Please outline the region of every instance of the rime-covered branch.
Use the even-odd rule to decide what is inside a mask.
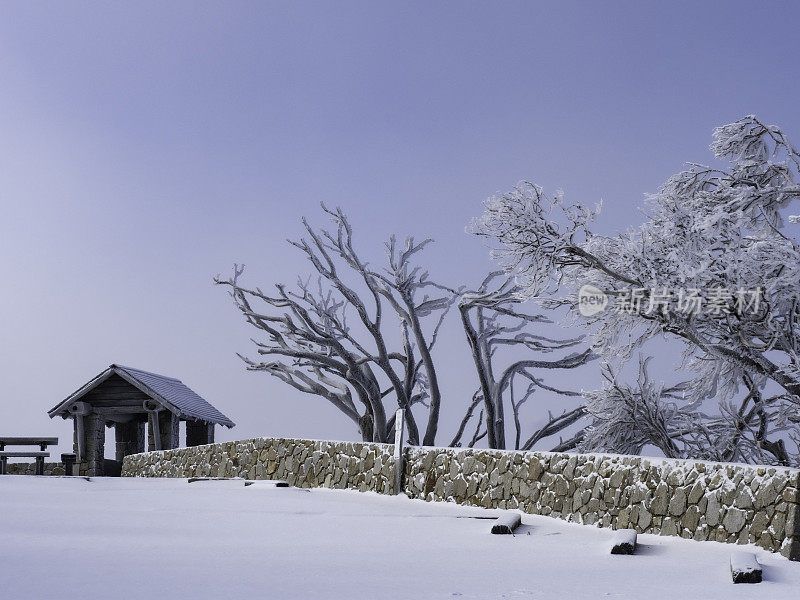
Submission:
[[[689,401],[716,397],[721,415],[692,423],[697,436],[688,451],[698,454],[716,454],[726,459],[800,463],[800,453],[786,451],[785,442],[800,437],[794,421],[800,402],[800,246],[783,218],[800,195],[800,155],[778,126],[767,126],[753,116],[716,128],[711,148],[716,158],[729,164],[725,169],[694,164],[668,179],[658,192],[648,197],[641,226],[616,236],[595,235],[589,228],[599,209],[565,203],[562,195],[549,196],[539,187],[528,182],[486,202],[485,214],[473,223],[473,231],[494,243],[494,253],[522,286],[524,295],[554,306],[568,306],[576,324],[590,330],[592,345],[610,364],[628,361],[647,341],[667,333],[685,346],[682,368],[694,371]],[[611,302],[608,309],[585,316],[578,309],[578,291],[588,286],[601,290]],[[768,388],[776,399],[770,403],[759,399]],[[621,403],[628,392],[620,386],[616,392]],[[677,452],[662,438],[664,453]],[[686,292],[696,305],[687,311]],[[800,222],[800,217],[791,216],[789,223]]]
[[[519,306],[523,301],[518,287],[499,271],[488,275],[477,290],[463,293],[459,301],[459,310],[464,330],[470,347],[480,386],[473,399],[472,410],[478,398],[483,402],[489,448],[506,448],[506,401],[511,406],[515,432],[515,448],[520,449],[522,423],[519,410],[538,389],[549,392],[548,397],[559,395],[573,397],[579,396],[579,392],[559,389],[544,384],[540,372],[553,369],[570,369],[579,367],[596,357],[591,351],[572,352],[555,360],[524,359],[515,361],[498,372],[496,353],[500,347],[514,347],[529,352],[550,353],[577,347],[582,339],[556,339],[534,334],[530,329],[531,325],[551,323],[545,316],[527,314],[520,311]],[[568,412],[577,418],[565,417],[552,418],[548,424],[523,445],[528,449],[538,440],[558,432],[573,424],[583,413]],[[524,394],[518,398],[514,392],[514,379],[527,381]]]
[[[289,243],[304,254],[316,273],[316,279],[299,280],[292,291],[281,284],[275,284],[273,295],[241,284],[243,267],[235,266],[233,276],[227,279],[216,278],[216,283],[229,287],[231,296],[247,322],[259,330],[265,336],[254,341],[260,360],[243,357],[249,370],[265,371],[298,390],[325,399],[356,423],[364,441],[388,442],[392,426],[385,404],[392,397],[398,407],[408,408],[409,443],[434,445],[438,425],[441,397],[432,353],[444,316],[454,301],[455,291],[432,282],[426,272],[413,264],[412,259],[430,240],[417,244],[409,237],[401,249],[393,236],[386,245],[388,267],[380,271],[373,270],[354,250],[352,227],[341,209],[332,210],[322,207],[335,226],[332,230],[314,228],[303,218],[306,237]],[[428,413],[421,437],[413,411],[413,407],[424,407]],[[386,332],[385,313],[393,314],[392,324],[400,323],[400,339]],[[426,330],[426,320],[432,320],[432,326]]]

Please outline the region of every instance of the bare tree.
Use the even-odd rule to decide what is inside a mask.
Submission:
[[[582,406],[563,412],[557,416],[548,413],[548,422],[522,441],[521,407],[539,390],[566,397],[579,398],[580,392],[559,389],[545,384],[539,372],[544,370],[576,368],[597,357],[589,349],[569,353],[555,360],[517,359],[496,374],[495,365],[497,350],[504,347],[544,354],[576,348],[582,339],[553,339],[530,331],[530,325],[553,323],[542,314],[526,314],[518,309],[523,300],[519,289],[513,281],[498,271],[488,275],[477,290],[463,293],[458,305],[464,330],[471,350],[480,386],[451,445],[459,444],[467,424],[479,403],[484,404],[470,446],[486,435],[489,448],[507,448],[505,406],[506,400],[512,411],[515,435],[514,448],[528,450],[541,439],[558,433],[576,422],[585,414]],[[575,446],[581,438],[576,438],[568,443],[558,445],[565,450]],[[485,414],[485,431],[479,432]]]
[[[364,441],[388,442],[393,434],[394,420],[385,403],[392,398],[398,407],[406,408],[409,444],[435,444],[442,395],[431,353],[445,315],[455,299],[455,292],[430,280],[427,272],[412,264],[412,258],[432,240],[417,243],[410,237],[401,248],[393,236],[386,244],[388,266],[380,271],[373,270],[354,250],[352,227],[341,209],[330,210],[323,205],[323,211],[333,220],[334,230],[314,229],[303,219],[307,237],[289,242],[304,254],[316,273],[316,280],[299,280],[294,291],[278,283],[272,296],[257,288],[245,288],[240,282],[244,267],[235,266],[233,276],[228,279],[215,278],[215,283],[229,287],[231,296],[247,322],[266,334],[266,340],[253,340],[261,359],[255,360],[240,355],[250,370],[267,372],[303,392],[324,398],[355,422]],[[425,407],[427,414],[422,437],[413,412],[413,407]],[[386,333],[385,312],[396,317],[390,321],[399,325],[399,335]],[[428,317],[433,317],[433,325],[427,334],[422,323]]]

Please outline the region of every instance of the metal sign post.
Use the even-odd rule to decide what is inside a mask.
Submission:
[[[405,417],[405,410],[401,408],[396,411],[395,418],[395,446],[394,450],[395,472],[395,494],[399,494],[403,491],[404,454],[404,439]]]

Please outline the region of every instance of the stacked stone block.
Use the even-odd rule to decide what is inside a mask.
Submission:
[[[393,445],[275,438],[258,438],[246,440],[141,454],[125,457],[122,476],[177,477],[240,477],[248,479],[279,479],[297,487],[322,487],[391,493],[394,479]]]
[[[8,463],[7,468],[7,473],[13,475],[36,475],[36,462],[32,463]],[[45,462],[43,475],[65,475],[65,470],[62,463]]]

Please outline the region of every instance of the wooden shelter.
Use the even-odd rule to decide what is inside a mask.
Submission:
[[[179,422],[186,422],[186,446],[214,443],[214,426],[218,424],[231,428],[236,424],[185,385],[180,380],[133,368],[113,364],[48,412],[49,417],[72,418],[74,423],[74,449],[81,475],[99,476],[114,467],[118,468],[125,456],[146,451],[173,449],[179,446]],[[117,464],[106,470],[104,462],[105,427],[115,427]],[[145,427],[147,431],[145,448]]]

